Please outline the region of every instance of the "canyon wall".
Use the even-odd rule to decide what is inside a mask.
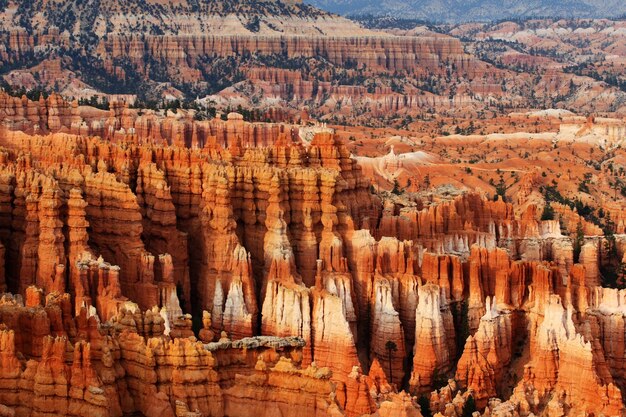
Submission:
[[[432,411],[459,416],[470,395],[480,410],[495,410],[494,396],[520,415],[576,415],[581,411],[623,414],[624,358],[623,291],[600,287],[601,247],[597,236],[588,236],[575,263],[572,237],[562,234],[559,220],[542,220],[534,204],[517,215],[513,203],[489,200],[476,193],[463,193],[438,201],[420,200],[409,203],[370,191],[370,183],[337,135],[327,129],[317,129],[310,141],[299,138],[297,126],[246,123],[235,113],[226,121],[199,122],[171,115],[154,116],[149,129],[138,114],[120,107],[107,114],[104,138],[91,131],[89,115],[57,97],[35,102],[3,96],[5,125],[0,132],[0,281],[6,293],[0,298],[0,402],[17,415],[96,415],[197,416],[262,415],[419,415],[425,399]]]

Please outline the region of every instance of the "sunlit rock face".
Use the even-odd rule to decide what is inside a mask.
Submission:
[[[308,141],[299,137],[296,126],[244,122],[236,113],[228,121],[188,122],[194,140],[174,139],[168,133],[155,140],[121,127],[128,115],[112,113],[105,123],[115,126],[105,138],[70,131],[61,119],[22,120],[39,131],[0,128],[0,392],[0,415],[149,416],[305,415],[310,416],[422,416],[427,403],[434,415],[461,416],[465,405],[474,403],[481,415],[578,415],[582,413],[623,414],[625,293],[620,289],[600,287],[608,257],[606,240],[590,225],[582,242],[575,241],[576,216],[560,206],[568,221],[542,220],[537,205],[493,201],[474,191],[439,199],[417,194],[412,197],[371,192],[370,182],[337,133],[320,127]],[[200,140],[196,129],[204,125],[216,130]],[[176,120],[171,114],[157,121],[163,129]],[[623,256],[622,236],[615,237],[615,251]],[[46,108],[43,103],[25,101],[23,108]],[[59,97],[54,106],[72,108]]]

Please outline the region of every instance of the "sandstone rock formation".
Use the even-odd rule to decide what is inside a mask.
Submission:
[[[581,216],[563,207],[555,212],[568,220],[542,219],[531,180],[518,202],[495,201],[477,192],[398,195],[373,191],[339,134],[324,128],[301,140],[294,126],[246,123],[234,113],[227,121],[196,122],[171,116],[152,120],[115,105],[105,121],[113,129],[102,137],[64,131],[65,117],[79,121],[73,106],[58,97],[48,100],[56,109],[52,114],[43,102],[19,101],[40,133],[0,129],[0,279],[0,351],[0,411],[17,415],[121,416],[136,413],[147,416],[270,415],[420,416],[419,407],[429,406],[434,415],[460,416],[470,397],[484,415],[576,415],[581,412],[622,415],[626,370],[624,327],[626,296],[623,290],[601,286],[607,279],[607,268],[624,256],[624,238],[619,234],[602,236],[590,225],[581,234],[570,226]]]

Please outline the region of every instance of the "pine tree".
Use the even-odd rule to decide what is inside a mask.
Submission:
[[[547,202],[544,207],[542,212],[541,219],[543,221],[550,220],[554,220],[555,214],[554,210],[551,206],[550,202]]]
[[[419,398],[418,403],[420,407],[421,415],[424,417],[432,417],[432,412],[430,408],[430,403],[428,399],[425,395],[423,395]]]
[[[393,383],[392,368],[392,355],[394,351],[397,351],[397,347],[396,343],[390,340],[386,342],[385,346],[388,352],[388,362],[389,366],[390,382]]]
[[[398,195],[402,194],[402,190],[401,192],[400,187],[398,180],[397,182],[397,179],[394,179],[394,184],[393,188],[391,192],[396,195]]]
[[[579,259],[582,247],[585,242],[585,238],[584,231],[581,221],[577,225],[575,237],[573,244],[574,262],[579,262]]]
[[[469,395],[463,408],[461,417],[472,417],[473,413],[478,410],[476,410],[476,405],[473,396]]]

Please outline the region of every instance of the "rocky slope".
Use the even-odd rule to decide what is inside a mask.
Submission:
[[[494,200],[475,190],[447,197],[443,194],[372,193],[371,183],[338,135],[328,128],[244,122],[239,114],[230,114],[227,120],[195,121],[191,113],[139,111],[115,104],[108,112],[69,103],[55,95],[35,102],[0,94],[0,174],[0,284],[7,292],[0,298],[0,411],[6,415],[193,416],[257,415],[414,416],[433,414],[460,416],[476,407],[481,415],[624,415],[624,290],[601,286],[615,257],[624,257],[623,228],[605,232],[589,223],[579,239],[576,214],[566,204],[554,210],[564,218],[562,227],[557,217],[542,220],[530,181],[514,203]]]
[[[538,72],[559,70],[572,75],[568,91],[563,85],[562,94],[568,96],[566,100],[584,108],[589,114],[602,107],[597,101],[611,101],[615,107],[622,106],[624,101],[622,97],[608,97],[599,84],[603,83],[617,88],[622,91],[626,91],[626,80],[623,75],[625,66],[624,53],[626,49],[625,22],[620,20],[615,21],[604,19],[579,19],[567,20],[545,19],[520,22],[503,22],[496,24],[469,24],[453,26],[449,29],[449,33],[466,39],[469,43],[469,51],[496,66],[524,72]],[[582,77],[587,77],[596,81],[586,87],[587,92],[583,94],[579,86],[584,82]]]
[[[548,70],[548,60],[538,75],[501,63],[479,48],[465,49],[466,28],[437,27],[432,30],[421,27],[406,31],[382,31],[366,29],[359,24],[305,5],[269,1],[255,2],[179,1],[175,2],[143,1],[121,2],[108,0],[73,3],[50,1],[6,1],[0,5],[0,75],[7,88],[17,91],[41,90],[60,93],[65,97],[87,100],[98,97],[156,106],[177,99],[195,107],[228,111],[240,107],[251,110],[257,120],[298,120],[311,115],[327,121],[368,124],[380,124],[392,118],[429,120],[434,114],[451,116],[501,114],[507,109],[555,107],[624,115],[624,94],[616,84],[588,68]],[[620,22],[600,23],[613,29],[613,36],[619,36]],[[619,48],[613,54],[624,55]]]
[[[112,0],[89,0],[78,3],[70,3],[55,1],[30,0],[25,2],[6,1],[3,5],[3,21],[5,29],[11,30],[25,27],[36,32],[45,32],[52,27],[76,36],[95,35],[99,37],[106,35],[118,35],[138,31],[153,35],[166,35],[173,36],[192,33],[215,32],[226,35],[258,33],[259,35],[280,33],[308,35],[330,34],[357,35],[354,31],[357,27],[348,20],[298,2],[260,1],[208,1],[178,0],[171,2],[156,0],[134,0],[123,2]]]

